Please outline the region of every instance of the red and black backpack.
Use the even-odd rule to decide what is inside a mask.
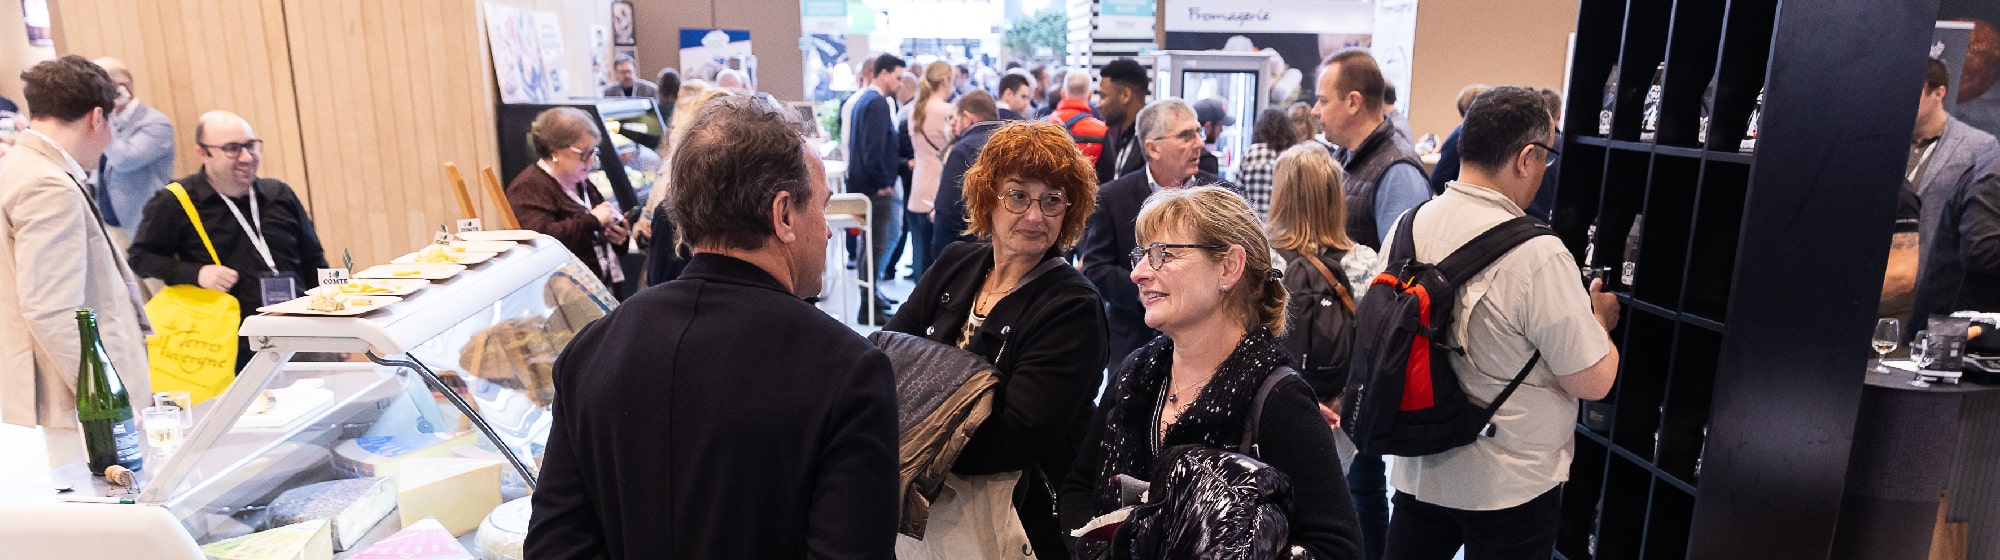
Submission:
[[[1494,433],[1489,421],[1501,405],[1516,390],[1541,357],[1538,350],[1493,402],[1483,407],[1468,399],[1448,358],[1451,353],[1463,354],[1463,348],[1446,343],[1459,287],[1512,249],[1538,236],[1554,234],[1547,225],[1532,217],[1516,218],[1490,228],[1435,264],[1420,262],[1414,256],[1413,221],[1421,206],[1404,214],[1385,259],[1384,271],[1373,280],[1357,307],[1358,321],[1355,351],[1341,412],[1342,424],[1360,453],[1413,457],[1430,455],[1470,444]]]

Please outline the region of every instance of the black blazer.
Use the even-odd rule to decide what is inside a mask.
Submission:
[[[1110,351],[1105,368],[1114,372],[1127,355],[1155,338],[1158,333],[1143,323],[1144,310],[1140,303],[1136,287],[1129,278],[1132,268],[1128,255],[1136,245],[1135,236],[1136,217],[1145,200],[1152,194],[1149,174],[1142,169],[1100,187],[1097,209],[1089,220],[1086,235],[1080,249],[1083,273],[1097,288],[1106,304],[1110,337]],[[1213,175],[1198,172],[1191,183],[1197,185],[1217,185],[1241,192],[1239,188]]]
[[[1064,480],[1087,431],[1107,352],[1107,334],[1102,304],[1094,287],[1067,263],[1042,274],[997,302],[966,348],[993,363],[1000,374],[994,413],[973,435],[952,470],[972,475],[1022,470],[1031,472],[1016,489],[1018,509],[1039,557],[1064,558],[1068,556],[1054,511],[1053,488]],[[991,244],[960,242],[947,247],[884,329],[916,335],[941,343],[957,345],[983,283],[995,264]],[[1059,250],[1051,249],[1043,259],[1061,256]]]
[[[644,290],[576,335],[554,364],[554,416],[526,543],[528,558],[892,558],[899,513],[897,409],[892,369],[887,358],[853,331],[791,293],[759,267],[731,257],[702,253],[694,255],[680,279]]]
[[[1143,145],[1143,141],[1139,139],[1134,125],[1128,125],[1121,130],[1114,129],[1108,130],[1107,142],[1096,164],[1096,169],[1100,185],[1105,185],[1140,170],[1144,169],[1147,158]],[[1118,156],[1120,152],[1128,152],[1123,166],[1118,166]]]

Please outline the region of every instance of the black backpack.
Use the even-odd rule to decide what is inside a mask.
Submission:
[[[1294,366],[1319,398],[1323,400],[1341,395],[1347,385],[1355,334],[1356,304],[1351,294],[1347,277],[1340,271],[1328,266],[1324,257],[1279,249],[1280,256],[1286,259],[1282,282],[1289,295],[1287,302],[1288,327],[1281,343],[1294,360]]]
[[[1421,205],[1402,216],[1392,245],[1384,256],[1384,271],[1372,281],[1358,307],[1358,333],[1350,378],[1341,410],[1342,425],[1361,454],[1413,457],[1431,455],[1470,444],[1493,433],[1490,418],[1523,381],[1542,355],[1537,351],[1494,401],[1484,408],[1468,399],[1447,355],[1464,349],[1446,344],[1459,286],[1502,256],[1528,240],[1553,233],[1547,225],[1530,216],[1504,222],[1479,235],[1435,265],[1415,260],[1411,227]]]

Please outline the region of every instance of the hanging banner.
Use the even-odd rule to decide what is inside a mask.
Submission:
[[[486,24],[493,66],[503,103],[534,103],[545,102],[556,98],[541,51],[540,37],[534,12],[520,10],[500,3],[486,3],[484,7],[486,16]]]
[[[1395,105],[1398,110],[1408,114],[1410,100],[1413,96],[1411,89],[1413,70],[1413,58],[1418,0],[1377,0],[1374,15],[1371,50],[1386,80],[1397,89],[1399,94]]]
[[[1250,32],[1273,33],[1365,34],[1373,32],[1374,3],[1366,0],[1167,0],[1165,4],[1165,31],[1236,33]]]
[[[551,95],[557,98],[567,97],[569,90],[568,84],[569,76],[564,64],[564,49],[560,17],[554,12],[537,11],[532,13],[536,27],[536,35],[542,59],[542,66]]]
[[[818,34],[846,34],[848,29],[848,8],[846,0],[800,0],[801,12],[802,34],[808,36]]]
[[[701,67],[705,64],[726,68],[732,68],[731,60],[741,56],[738,65],[748,60],[753,53],[749,30],[725,29],[682,28],[680,32],[681,66],[684,72]]]
[[[1155,4],[1154,0],[1102,0],[1099,9],[1097,28],[1094,37],[1098,39],[1133,39],[1150,40],[1154,38],[1154,28],[1156,21]]]

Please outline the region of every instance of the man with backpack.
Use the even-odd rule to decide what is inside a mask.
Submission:
[[[1596,282],[1588,292],[1576,283],[1574,258],[1544,224],[1524,213],[1559,151],[1546,104],[1533,89],[1500,86],[1481,95],[1471,105],[1460,135],[1462,174],[1440,197],[1402,216],[1386,236],[1377,276],[1359,305],[1358,340],[1341,420],[1361,451],[1399,456],[1390,474],[1395,497],[1385,556],[1400,559],[1451,559],[1462,545],[1471,558],[1549,558],[1557,536],[1559,488],[1569,471],[1579,399],[1602,399],[1614,384],[1619,358],[1607,334],[1619,320],[1619,303]]]
[[[1078,70],[1067,73],[1064,78],[1063,98],[1046,120],[1063,126],[1076,142],[1081,151],[1094,163],[1098,161],[1103,149],[1107,127],[1105,122],[1095,117],[1089,102],[1091,94],[1091,77],[1087,71]]]

